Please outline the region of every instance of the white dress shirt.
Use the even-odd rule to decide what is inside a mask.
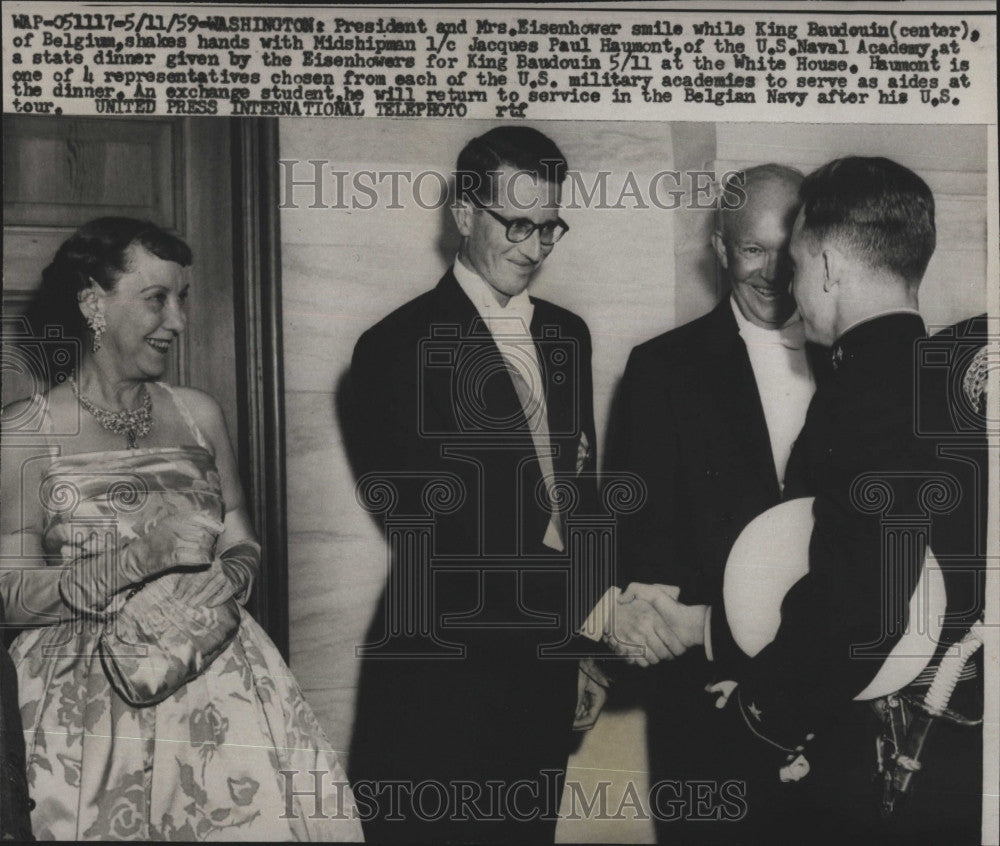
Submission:
[[[815,389],[815,384],[805,353],[805,336],[801,318],[797,310],[780,329],[766,329],[752,323],[744,316],[731,296],[730,301],[741,337],[746,347],[762,405],[779,487],[783,491],[785,473],[793,445],[804,423],[806,413]]]
[[[530,332],[530,327],[534,309],[526,289],[519,294],[510,298],[505,306],[500,305],[491,286],[457,257],[454,264],[454,274],[459,285],[472,302],[495,342],[507,367],[512,371],[511,379],[523,409],[549,497],[553,502],[554,478],[553,452],[548,428],[545,386],[536,348]],[[552,504],[550,520],[542,543],[560,552],[565,550],[559,511]]]

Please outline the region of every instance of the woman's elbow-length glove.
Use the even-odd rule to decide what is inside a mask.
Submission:
[[[248,600],[255,580],[260,568],[261,550],[259,543],[251,540],[244,540],[230,547],[221,553],[219,557],[222,569],[234,588],[234,596],[240,605],[245,605]]]
[[[142,536],[118,547],[114,556],[103,552],[85,552],[60,576],[59,589],[64,602],[75,610],[87,613],[102,612],[115,595],[162,573],[176,568],[201,567],[211,563],[217,539],[223,528],[222,522],[199,513],[176,514],[158,521]]]
[[[198,606],[215,607],[233,598],[239,605],[246,605],[260,566],[260,544],[247,538],[234,544],[217,555],[208,569],[185,575],[178,582],[177,599]]]

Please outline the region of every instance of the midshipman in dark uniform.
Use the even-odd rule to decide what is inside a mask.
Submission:
[[[934,723],[947,723],[946,707],[926,710],[926,684],[934,678],[944,645],[962,639],[983,610],[974,572],[982,567],[982,544],[967,540],[984,531],[985,488],[972,465],[941,447],[947,432],[921,422],[946,399],[922,383],[921,351],[927,343],[926,327],[918,311],[918,287],[935,246],[934,201],[928,186],[916,174],[888,159],[851,157],[834,161],[807,177],[801,188],[802,205],[792,234],[793,290],[810,341],[830,347],[832,374],[820,383],[788,465],[784,498],[815,497],[807,574],[794,583],[781,602],[780,624],[772,641],[751,658],[738,649],[727,609],[697,610],[660,595],[656,605],[688,647],[703,643],[707,612],[713,655],[738,667],[726,710],[760,739],[759,756],[784,783],[771,819],[783,835],[798,833],[802,840],[910,832],[909,841],[979,842],[978,742],[974,728],[961,744],[948,745],[951,729],[927,731],[923,750],[913,734]],[[938,640],[924,639],[922,662],[930,667],[901,693],[857,702],[908,629],[933,622],[911,618],[910,598],[925,567],[927,545],[935,549],[947,591],[948,615]],[[950,662],[958,678],[970,676],[972,641],[963,644],[964,656]]]

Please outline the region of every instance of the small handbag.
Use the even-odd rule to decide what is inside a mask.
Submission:
[[[175,597],[176,580],[185,576],[181,573],[169,573],[146,584],[123,599],[99,639],[99,650],[103,668],[112,686],[125,702],[135,707],[154,705],[166,699],[185,684],[203,673],[227,647],[236,635],[240,624],[240,608],[234,597],[215,607],[195,606],[182,602]]]

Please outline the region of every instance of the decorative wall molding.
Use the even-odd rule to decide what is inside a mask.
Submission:
[[[237,380],[240,440],[237,458],[252,517],[262,546],[262,571],[251,601],[251,611],[287,660],[289,653],[284,391],[282,352],[281,279],[281,246],[279,220],[278,125],[276,119],[235,119],[231,121],[232,148],[234,300],[236,320]]]

